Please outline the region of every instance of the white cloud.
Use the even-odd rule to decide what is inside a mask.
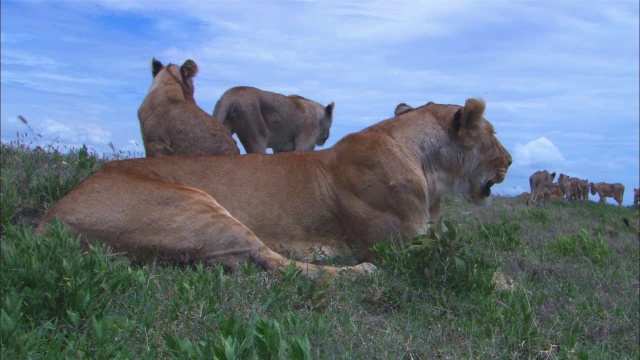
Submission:
[[[45,139],[50,140],[54,140],[58,139],[64,142],[70,142],[74,143],[77,142],[77,138],[76,133],[71,127],[55,120],[49,119],[45,119],[37,126],[40,130],[39,132]]]
[[[103,145],[108,144],[111,140],[111,131],[107,130],[96,124],[92,123],[88,123],[73,127],[62,122],[51,119],[44,119],[37,127],[44,140],[47,141],[58,142],[75,146],[83,144],[88,144]]]
[[[80,125],[78,128],[78,135],[82,143],[89,143],[102,145],[106,144],[111,141],[111,131],[105,129],[98,125],[94,123],[87,123],[89,124]]]
[[[524,145],[520,144],[516,144],[514,156],[514,164],[518,164],[520,166],[545,166],[551,163],[564,162],[564,157],[557,146],[551,141],[545,137],[541,137],[531,141]]]

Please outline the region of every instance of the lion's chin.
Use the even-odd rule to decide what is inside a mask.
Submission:
[[[490,180],[486,180],[482,185],[478,191],[471,194],[465,194],[464,197],[468,202],[478,205],[482,205],[486,204],[491,194],[491,188],[495,183]]]
[[[494,182],[490,180],[487,180],[483,185],[481,191],[482,196],[485,198],[489,197],[491,194],[491,188],[494,184]]]

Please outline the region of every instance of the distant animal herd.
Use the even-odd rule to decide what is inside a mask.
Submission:
[[[593,195],[598,194],[600,203],[606,203],[606,198],[613,198],[621,207],[623,199],[625,188],[621,183],[591,182],[587,180],[571,177],[561,173],[558,177],[558,181],[554,184],[555,172],[551,173],[545,169],[534,173],[529,177],[530,189],[530,193],[524,193],[519,196],[533,204],[542,204],[546,205],[549,199],[557,199],[569,201],[589,201],[589,192]],[[634,206],[640,206],[640,189],[634,189]]]

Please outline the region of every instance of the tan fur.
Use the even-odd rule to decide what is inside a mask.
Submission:
[[[575,179],[575,193],[574,193],[577,200],[584,201],[588,201],[589,199],[589,181],[587,180],[575,178],[572,178],[572,182]]]
[[[329,136],[334,106],[333,102],[325,107],[317,102],[309,100],[297,95],[287,96],[250,87],[241,86],[232,88],[225,92],[216,104],[212,115],[232,133],[236,133],[247,153],[266,153],[266,148],[272,148],[274,153],[302,150],[314,150],[316,145],[323,146]]]
[[[606,203],[606,197],[612,197],[617,202],[619,206],[622,206],[623,197],[625,188],[623,184],[617,183],[611,184],[603,182],[598,183],[590,183],[591,194],[593,195],[598,194],[600,199],[599,203]]]
[[[560,189],[558,184],[551,184],[552,186],[551,192],[549,196],[550,199],[555,200],[561,200],[563,199],[563,195]]]
[[[520,199],[524,200],[528,202],[530,200],[531,196],[531,194],[530,193],[525,191],[518,195],[516,197]]]
[[[171,64],[165,66],[154,58],[152,62],[152,70],[153,80],[146,97],[138,109],[138,116],[140,123],[142,136],[147,157],[175,155],[229,155],[240,154],[235,141],[227,129],[216,122],[214,118],[198,107],[193,96],[194,92],[193,79],[198,70],[196,63],[188,59],[181,67]]]
[[[588,201],[589,185],[588,180],[579,179],[579,178],[570,177],[564,174],[560,174],[558,178],[558,183],[563,194],[564,200],[571,200]]]
[[[546,169],[541,171],[537,171],[531,175],[529,180],[530,184],[530,192],[531,196],[530,201],[535,204],[539,201],[539,197],[542,195],[543,197],[546,190],[546,186],[551,184],[556,176],[555,172],[549,173]]]
[[[471,203],[484,203],[493,184],[503,182],[512,157],[495,137],[492,125],[483,118],[484,102],[470,98],[464,106],[429,104],[404,115],[381,122],[362,131],[346,136],[331,148],[315,152],[298,152],[269,155],[152,158],[127,160],[108,163],[53,206],[38,227],[38,233],[44,233],[46,224],[53,218],[59,218],[74,235],[82,234],[86,242],[100,241],[130,255],[144,258],[152,256],[220,263],[233,267],[245,261],[255,262],[270,270],[288,266],[291,261],[277,253],[292,251],[312,260],[314,248],[336,255],[353,251],[364,262],[372,259],[371,247],[377,243],[396,239],[409,239],[424,233],[431,216],[438,216],[436,207],[444,194],[462,194]],[[330,267],[299,262],[295,265],[307,275],[313,277],[321,270],[334,274],[344,270],[354,274],[363,274],[374,268],[367,263],[352,267]]]
[[[574,197],[574,184],[572,183],[571,178],[567,175],[561,173],[558,178],[558,183],[563,194],[564,199],[567,200],[572,200]]]

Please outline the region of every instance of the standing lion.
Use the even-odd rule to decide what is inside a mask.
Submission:
[[[556,175],[556,172],[550,173],[546,170],[541,171],[537,171],[530,176],[530,183],[531,195],[530,202],[535,203],[537,202],[540,195],[544,195],[547,191],[547,185],[551,185]]]
[[[247,153],[266,153],[266,148],[272,148],[274,153],[302,150],[314,150],[316,145],[323,146],[329,136],[334,106],[333,101],[326,107],[316,102],[297,95],[285,95],[261,90],[253,87],[239,86],[227,90],[217,102],[212,115],[231,132],[237,134]]]
[[[151,63],[153,80],[146,97],[138,109],[138,113],[145,150],[147,157],[178,155],[232,155],[239,154],[239,150],[235,141],[227,129],[216,122],[214,118],[201,109],[195,102],[193,78],[199,70],[194,60],[186,60],[182,66],[171,64],[165,66],[159,61],[153,58]]]
[[[558,183],[565,199],[566,200],[571,200],[573,199],[574,191],[574,184],[569,176],[561,173],[558,178]]]
[[[588,201],[589,199],[589,181],[584,179],[576,179],[577,181],[577,187],[578,191],[576,194],[578,200],[584,201]]]
[[[619,206],[622,206],[623,197],[625,188],[623,184],[617,183],[611,184],[603,182],[597,183],[590,183],[591,194],[593,195],[598,194],[600,199],[599,203],[606,203],[606,197],[612,197],[617,202]]]

